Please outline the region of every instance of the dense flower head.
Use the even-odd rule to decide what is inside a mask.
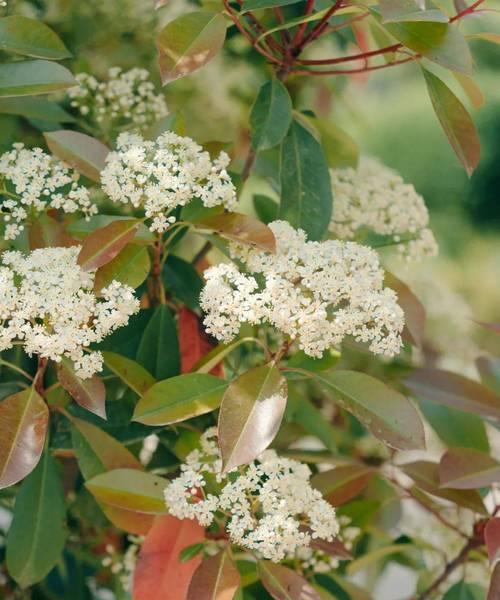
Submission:
[[[383,287],[384,274],[377,255],[372,249],[353,242],[338,241],[310,242],[302,230],[295,230],[287,222],[277,221],[269,224],[276,238],[277,249],[275,254],[236,245],[231,246],[232,255],[246,265],[249,273],[243,273],[233,264],[222,264],[212,267],[205,272],[206,284],[201,294],[201,306],[206,313],[205,324],[208,332],[223,341],[228,342],[237,335],[240,325],[245,322],[253,324],[269,323],[282,333],[297,341],[301,349],[310,356],[317,357],[332,346],[340,344],[345,336],[350,335],[359,341],[369,342],[371,352],[390,356],[398,353],[401,347],[401,334],[404,324],[403,312],[397,303],[395,291]]]
[[[190,453],[181,467],[181,474],[165,488],[165,500],[170,513],[178,518],[194,519],[206,527],[212,524],[216,513],[227,515],[226,530],[232,543],[239,545],[275,562],[282,560],[300,548],[309,546],[311,539],[320,538],[330,541],[338,534],[339,527],[334,508],[323,499],[319,491],[312,488],[309,481],[311,474],[308,466],[297,461],[280,457],[274,450],[267,450],[242,470],[236,469],[225,476],[221,475],[222,464],[217,447],[215,428],[211,428],[202,435],[199,448]],[[214,475],[219,486],[219,492],[206,490],[207,478],[213,479]]]
[[[58,361],[64,356],[72,360],[77,375],[84,379],[102,369],[102,357],[100,353],[83,351],[92,343],[99,342],[115,329],[127,324],[129,317],[139,309],[138,300],[134,297],[132,288],[115,281],[101,291],[101,298],[97,298],[93,291],[94,273],[85,271],[76,263],[80,247],[56,248],[37,249],[26,255],[16,251],[2,253],[0,270],[0,351],[10,348],[15,341],[20,341],[26,353]]]
[[[23,230],[28,220],[38,213],[52,209],[60,209],[67,213],[81,212],[87,217],[97,213],[97,207],[91,202],[89,192],[85,187],[78,185],[79,175],[58,159],[46,153],[40,148],[26,149],[22,143],[16,143],[11,150],[0,155],[0,182],[4,191],[0,190],[0,206],[1,216],[5,224],[5,239],[15,239]]]
[[[229,158],[223,151],[215,161],[192,138],[180,136],[172,132],[165,132],[154,141],[147,141],[140,134],[122,133],[117,139],[117,151],[110,153],[106,159],[107,163],[101,174],[101,179],[104,190],[115,203],[131,204],[135,208],[143,207],[147,218],[152,219],[150,226],[151,231],[164,232],[175,219],[170,212],[179,206],[183,206],[198,197],[206,208],[221,205],[228,209],[234,208],[236,201],[235,188],[226,169],[229,163]]]
[[[340,239],[352,239],[360,229],[368,229],[380,235],[390,236],[401,254],[410,260],[437,255],[438,247],[432,232],[428,227],[429,223],[428,211],[423,198],[417,193],[413,185],[405,183],[399,174],[372,158],[362,158],[357,169],[351,168],[336,169],[331,171],[331,176],[334,204],[330,230]]]
[[[82,115],[100,124],[104,123],[111,128],[118,126],[142,130],[168,115],[168,111],[164,96],[160,94],[156,94],[154,85],[149,79],[149,74],[146,69],[136,68],[123,72],[120,67],[111,67],[108,72],[108,81],[99,82],[94,76],[87,73],[81,73],[75,76],[79,85],[69,89],[68,94],[71,100],[71,106],[75,107]]]

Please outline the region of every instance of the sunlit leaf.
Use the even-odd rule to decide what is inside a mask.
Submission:
[[[194,11],[182,15],[170,22],[160,31],[157,41],[159,52],[159,64],[161,77],[163,84],[194,72],[212,59],[221,49],[224,43],[226,31],[226,22],[222,14],[205,11]]]
[[[322,472],[317,474],[312,478],[311,482],[333,506],[339,506],[347,502],[355,497],[368,485],[375,473],[375,470],[369,466],[353,464],[353,465],[340,466],[334,469]]]
[[[249,216],[238,213],[225,213],[195,223],[197,228],[212,230],[223,237],[236,242],[265,250],[271,252],[275,252],[276,242],[272,230],[265,224]]]
[[[33,470],[39,461],[43,448],[47,430],[49,414],[47,406],[41,397],[31,386],[30,388],[7,397],[0,402],[0,422],[2,426],[2,435],[0,439],[0,488],[5,488],[21,480]]]
[[[285,136],[292,120],[292,104],[289,93],[284,85],[278,79],[274,78],[264,83],[259,91],[250,115],[251,137],[252,146],[256,150],[262,150],[271,148],[279,144]]]
[[[258,563],[258,572],[265,588],[274,600],[321,600],[318,593],[306,580],[293,570],[279,564],[261,560]]]
[[[41,21],[20,15],[14,15],[0,19],[0,49],[7,52],[38,58],[53,60],[60,60],[72,56],[56,33]]]
[[[65,524],[66,510],[63,488],[54,462],[48,450],[46,450],[36,468],[23,483],[16,498],[13,521],[10,527],[7,540],[6,563],[10,575],[22,587],[29,586],[43,579],[60,559],[65,544],[66,532]]]
[[[135,289],[143,283],[149,274],[151,266],[151,262],[147,248],[138,244],[132,243],[126,245],[112,260],[99,268],[96,273],[94,284],[94,289],[99,292],[104,288],[111,284],[112,281],[116,280]]]
[[[228,471],[238,466],[252,461],[269,446],[278,431],[286,405],[287,395],[287,388],[286,381],[274,364],[269,364],[264,366],[253,368],[234,380],[227,389],[223,397],[220,409],[218,426],[219,442],[224,471]]]
[[[220,405],[223,396],[228,386],[228,382],[212,375],[196,373],[190,373],[161,381],[152,386],[140,399],[135,408],[133,420],[149,425],[164,425],[178,422],[213,411]]]
[[[441,486],[456,489],[474,489],[490,486],[495,483],[500,483],[500,464],[486,453],[469,448],[451,448],[442,456],[439,468],[439,474]]]
[[[192,578],[188,589],[187,600],[233,600],[240,583],[240,575],[227,550],[223,550],[217,554],[206,559],[199,565]]]
[[[108,147],[98,140],[88,135],[75,131],[65,130],[47,132],[44,135],[48,146],[52,153],[62,160],[93,181],[100,183],[100,173],[104,169],[106,157],[110,151]]]
[[[62,359],[58,366],[57,374],[59,381],[63,387],[73,398],[80,406],[104,419],[106,418],[106,409],[105,405],[106,391],[103,382],[95,375],[86,379],[79,378],[75,373],[70,361],[67,359]]]
[[[75,85],[76,81],[70,71],[64,67],[54,62],[43,60],[31,60],[27,61],[17,61],[0,65],[0,98],[46,94],[64,90]]]
[[[442,80],[429,71],[423,69],[425,79],[432,104],[443,129],[455,153],[469,176],[473,173],[479,161],[480,155],[480,141],[474,124],[469,114],[461,102]]]
[[[155,380],[152,375],[137,362],[113,352],[105,351],[102,353],[105,365],[133,390],[136,394],[141,395],[151,388],[155,384]]]

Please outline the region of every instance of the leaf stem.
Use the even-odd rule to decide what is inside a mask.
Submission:
[[[14,364],[7,361],[2,358],[0,358],[0,365],[3,365],[12,370],[17,372],[25,377],[30,380],[33,381],[33,376],[21,368]]]

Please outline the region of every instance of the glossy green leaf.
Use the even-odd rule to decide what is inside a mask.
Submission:
[[[49,451],[45,451],[37,467],[23,483],[17,497],[14,512],[14,518],[8,533],[6,557],[7,567],[10,575],[21,587],[26,587],[42,580],[60,559],[64,547],[66,535],[65,521],[66,511],[63,488],[58,474],[57,467],[52,458]]]
[[[266,561],[260,560],[257,565],[260,577],[265,588],[274,600],[321,600],[317,591],[302,577],[297,573],[291,569],[282,565]]]
[[[371,480],[375,474],[375,470],[367,465],[360,465],[355,464],[341,466],[316,474],[311,481],[312,486],[319,490],[326,499],[334,506],[339,506],[358,496]]]
[[[132,243],[126,245],[112,260],[99,268],[96,273],[94,284],[94,290],[99,291],[111,284],[114,280],[118,281],[135,289],[141,285],[146,279],[150,271],[151,263],[147,248],[138,244]]]
[[[75,118],[54,102],[41,97],[31,97],[27,96],[18,98],[0,98],[0,113],[22,116],[28,119],[35,119],[53,123],[59,123],[74,122]]]
[[[290,96],[285,86],[278,79],[274,78],[264,83],[260,90],[250,113],[251,140],[253,148],[258,151],[272,148],[280,143],[284,138],[290,126],[292,119],[292,104]]]
[[[103,351],[102,353],[105,365],[109,369],[115,374],[138,395],[145,394],[155,383],[154,377],[143,367],[137,362],[113,352]]]
[[[67,58],[71,56],[71,54],[56,33],[46,25],[38,20],[19,15],[14,15],[0,19],[0,50],[12,53],[38,58],[53,60],[59,60]]]
[[[104,383],[95,375],[86,379],[81,379],[75,373],[71,361],[63,358],[58,365],[57,375],[58,379],[62,386],[80,406],[106,420],[106,409],[105,405],[106,393]]]
[[[314,123],[320,133],[323,150],[329,167],[334,168],[356,167],[359,160],[359,148],[357,144],[354,140],[348,133],[332,122],[325,119],[315,119]]]
[[[292,422],[296,423],[311,435],[317,437],[332,453],[337,451],[337,445],[336,441],[337,433],[332,425],[328,422],[319,409],[315,407],[312,403],[300,393],[293,394],[289,393],[289,397],[287,409],[287,415],[290,408],[291,411],[291,418]]]
[[[21,480],[33,470],[39,461],[43,448],[48,425],[49,414],[47,406],[35,389],[31,387],[8,397],[0,401],[0,421],[2,428],[2,434],[0,440],[0,489],[14,484]]]
[[[90,234],[83,242],[81,250],[78,257],[78,264],[85,270],[91,271],[103,266],[112,261],[127,244],[134,238],[139,221],[136,219],[128,219],[126,220],[116,220]]]
[[[159,64],[161,77],[163,84],[194,72],[211,60],[221,49],[224,43],[226,31],[226,22],[223,14],[204,11],[194,11],[182,15],[170,22],[160,31],[157,41],[159,52]]]
[[[165,425],[181,421],[213,411],[220,405],[224,393],[228,386],[228,382],[212,375],[196,373],[189,373],[158,382],[143,395],[136,406],[134,413],[133,420],[149,425]]]
[[[116,507],[147,514],[163,514],[167,510],[164,499],[163,491],[169,481],[154,475],[134,469],[120,468],[100,474],[87,481],[86,486],[97,500]]]
[[[179,374],[180,370],[180,355],[176,325],[170,309],[165,305],[160,305],[155,310],[151,318],[145,328],[137,351],[136,360],[152,374],[156,380],[162,380]]]
[[[282,143],[280,165],[281,195],[279,218],[288,221],[293,227],[302,229],[307,233],[309,240],[320,240],[327,231],[332,211],[332,193],[328,166],[321,146],[311,133],[302,125],[295,120],[290,127],[289,131]]]
[[[286,381],[274,364],[270,364],[251,369],[233,381],[227,389],[223,397],[219,413],[218,432],[219,443],[224,471],[228,471],[240,465],[249,463],[265,450],[273,440],[279,428],[286,405],[287,397],[287,388]]]
[[[217,346],[203,357],[199,361],[191,370],[200,373],[209,373],[227,357],[233,351],[245,343],[258,343],[258,339],[251,337],[244,337],[227,344],[220,344]]]
[[[480,141],[474,124],[469,114],[461,102],[442,80],[429,71],[423,69],[425,79],[430,98],[436,114],[447,137],[457,157],[470,177],[477,166],[480,156]]]
[[[368,375],[359,372],[338,370],[327,373],[315,373],[315,378],[325,390],[332,395],[332,400],[340,406],[351,413],[376,437],[391,447],[402,449],[416,449],[425,447],[424,429],[418,413],[411,402],[403,395],[387,386],[382,382]]]
[[[246,12],[268,8],[272,8],[284,6],[292,4],[299,2],[301,0],[243,0],[243,8],[242,12]]]
[[[442,600],[484,600],[484,590],[480,586],[462,581],[453,585],[452,585],[444,595]]]
[[[88,135],[76,131],[66,130],[47,132],[44,136],[47,144],[52,153],[62,160],[93,181],[100,183],[100,174],[106,164],[105,160],[110,151],[110,149],[98,140]]]
[[[279,206],[276,201],[267,196],[260,194],[255,194],[252,198],[255,211],[258,217],[263,223],[268,224],[273,221],[277,220],[278,216]]]
[[[449,19],[443,12],[436,8],[429,8],[425,10],[420,10],[414,0],[379,0],[379,8],[383,18],[383,23],[398,22],[409,22],[418,21],[448,23]]]
[[[203,285],[203,280],[192,264],[175,255],[169,255],[164,266],[162,277],[165,289],[177,299],[187,305],[190,309],[195,310],[199,308],[199,298]]]
[[[17,61],[0,65],[0,98],[38,95],[51,93],[64,90],[75,85],[76,81],[70,71],[64,67],[54,62],[43,60],[30,60],[28,61]]]
[[[236,242],[254,247],[257,247],[270,252],[275,252],[276,243],[273,232],[268,226],[252,217],[239,213],[223,213],[200,221],[195,224],[197,228],[212,230],[223,237]]]
[[[496,483],[500,483],[500,464],[488,454],[469,448],[451,448],[441,458],[439,469],[439,475],[441,486],[456,489],[475,489],[483,487],[488,487]]]
[[[223,550],[214,556],[209,557],[202,561],[193,575],[188,589],[187,600],[231,600],[233,599],[240,584],[240,575],[237,568],[227,550]]]

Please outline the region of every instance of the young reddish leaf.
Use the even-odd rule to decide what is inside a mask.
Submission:
[[[97,475],[86,482],[86,486],[97,500],[116,507],[147,514],[161,514],[166,512],[167,508],[164,500],[163,491],[168,481],[157,476],[134,469],[122,468]]]
[[[425,447],[425,439],[423,425],[419,415],[412,403],[403,395],[387,386],[379,380],[360,372],[339,370],[326,373],[314,373],[315,378],[325,390],[331,394],[334,402],[353,414],[373,435],[389,446],[399,449],[417,449]]]
[[[403,472],[414,481],[418,488],[432,495],[446,500],[480,514],[487,514],[486,509],[478,492],[474,490],[456,490],[440,487],[439,474],[439,464],[424,460],[402,465],[400,467]]]
[[[258,561],[258,571],[264,587],[274,600],[322,600],[317,591],[302,577],[294,571],[284,566],[267,561]]]
[[[127,245],[109,262],[98,269],[95,276],[94,289],[98,294],[113,281],[115,280],[127,285],[135,289],[141,285],[146,279],[150,271],[151,266],[151,262],[147,248],[138,244],[133,243]]]
[[[105,403],[106,393],[104,383],[95,375],[86,379],[80,379],[75,373],[69,360],[64,359],[58,364],[57,373],[58,379],[62,386],[73,398],[80,406],[106,420],[106,410]]]
[[[470,448],[451,448],[442,456],[439,468],[439,474],[441,486],[456,489],[475,489],[483,487],[488,487],[495,483],[500,483],[500,464],[486,453]]]
[[[218,407],[228,386],[228,382],[212,375],[196,373],[191,373],[166,379],[155,384],[141,397],[135,408],[133,420],[148,425],[164,425],[178,422],[213,411]]]
[[[87,237],[83,242],[81,250],[78,258],[78,264],[85,270],[90,271],[99,268],[113,260],[118,254],[134,237],[137,231],[139,221],[135,219],[129,219],[125,220],[117,220],[103,227],[96,230]]]
[[[221,551],[216,555],[208,558],[201,562],[194,574],[188,588],[187,600],[233,600],[240,584],[240,575],[235,565],[227,551]]]
[[[408,342],[420,348],[422,347],[423,342],[426,318],[425,308],[420,301],[408,286],[394,275],[386,270],[385,277],[385,285],[396,291],[398,298],[398,303],[404,311],[405,319],[405,326],[403,332],[403,339]]]
[[[79,242],[71,237],[65,230],[64,226],[61,222],[57,221],[45,213],[41,213],[32,223],[29,229],[29,242],[30,250],[49,247],[67,247],[79,245]]]
[[[208,229],[214,231],[223,237],[236,242],[265,250],[274,253],[276,248],[276,243],[274,235],[272,231],[268,226],[254,218],[238,213],[224,213],[197,222],[194,225],[200,229]]]
[[[47,144],[51,152],[66,163],[70,165],[83,175],[100,184],[100,173],[104,169],[106,157],[111,150],[97,139],[79,132],[68,130],[60,130],[43,133]]]
[[[494,568],[491,578],[489,591],[488,592],[487,600],[500,600],[500,560]]]
[[[170,22],[160,31],[157,41],[159,53],[159,65],[162,82],[164,84],[189,74],[208,63],[221,49],[224,43],[226,32],[226,22],[224,16],[220,13],[204,11],[193,11],[177,18]]]
[[[455,78],[461,86],[468,98],[474,108],[479,108],[484,105],[485,99],[483,93],[481,89],[477,83],[469,76],[462,73],[452,72]]]
[[[486,329],[495,333],[500,334],[500,323],[490,322],[476,321],[476,323]]]
[[[475,413],[488,417],[500,418],[500,396],[479,383],[457,374],[443,370],[428,368],[421,368],[413,371],[409,376],[404,379],[404,384],[419,398],[446,405],[463,411]]]
[[[328,502],[334,506],[339,506],[347,502],[357,496],[370,482],[376,471],[371,467],[364,465],[354,465],[340,466],[324,472],[319,473],[312,478],[311,482],[313,486],[319,490]]]
[[[249,463],[268,447],[274,438],[280,426],[287,400],[287,386],[286,381],[275,365],[273,363],[251,369],[231,382],[223,397],[219,413],[218,430],[219,445],[223,464],[223,470],[226,472],[240,465]]]
[[[152,527],[156,517],[151,514],[139,513],[103,503],[100,503],[101,510],[110,522],[116,527],[128,533],[139,535],[146,535]]]
[[[442,80],[426,69],[422,69],[431,101],[437,116],[452,147],[469,176],[473,173],[479,161],[480,155],[480,141],[474,124],[466,109],[461,102]]]
[[[0,489],[14,484],[21,480],[33,470],[39,461],[43,449],[48,423],[49,413],[44,399],[31,387],[23,391],[7,397],[0,402],[0,422],[2,426],[2,435],[0,439]]]
[[[324,553],[347,560],[352,559],[352,555],[342,542],[337,538],[335,538],[331,541],[327,541],[320,538],[311,538],[310,547],[314,549],[319,550]]]
[[[178,323],[179,341],[181,360],[181,373],[187,373],[192,371],[194,366],[209,352],[213,349],[213,344],[211,344],[208,337],[200,323],[198,316],[185,305],[179,310],[177,319]],[[221,377],[223,376],[223,365],[220,363],[210,370],[211,374]]]
[[[194,573],[201,561],[199,554],[188,561],[181,563],[179,556],[183,549],[194,544],[204,542],[204,529],[194,520],[179,520],[171,516],[164,516],[157,519],[144,541],[134,573],[133,588],[133,600],[181,600],[186,598],[189,584]]]
[[[499,560],[500,560],[500,520],[499,516],[494,518],[491,518],[485,526],[484,535],[489,557],[490,563],[493,564]]]
[[[116,375],[139,396],[145,394],[156,382],[152,375],[143,367],[137,362],[113,352],[103,351],[102,353],[105,365],[110,370]]]

